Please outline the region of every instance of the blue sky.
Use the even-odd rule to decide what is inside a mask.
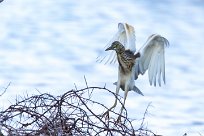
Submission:
[[[150,128],[161,134],[170,135],[178,134],[174,129],[179,128],[181,136],[184,132],[193,133],[203,133],[204,119],[203,112],[203,99],[204,93],[203,88],[204,78],[204,72],[202,68],[204,64],[203,50],[204,20],[203,16],[204,12],[204,2],[199,0],[194,1],[188,0],[181,1],[159,0],[153,2],[128,0],[123,2],[103,0],[105,1],[90,0],[68,1],[64,0],[58,1],[50,0],[46,0],[38,2],[34,0],[23,0],[13,1],[5,0],[0,5],[0,62],[0,85],[1,91],[11,81],[11,85],[2,98],[3,103],[2,106],[5,107],[18,95],[31,94],[36,94],[36,88],[42,92],[47,92],[57,95],[74,88],[74,82],[80,88],[86,87],[83,81],[85,75],[90,86],[104,86],[105,83],[111,90],[115,91],[115,87],[111,84],[117,80],[117,65],[107,65],[96,63],[96,58],[117,30],[117,24],[120,22],[126,22],[134,26],[136,31],[136,44],[137,48],[141,47],[144,43],[150,34],[157,33],[167,38],[170,43],[170,47],[166,49],[166,70],[167,84],[161,88],[150,87],[148,80],[147,75],[141,77],[134,83],[144,92],[145,96],[141,97],[133,93],[129,93],[126,106],[130,112],[130,116],[134,118],[136,113],[139,115],[135,118],[141,118],[145,109],[149,102],[152,102],[154,108],[150,109],[151,115],[147,119]],[[114,100],[113,96],[103,92],[96,92],[96,97],[92,99],[98,99],[97,95],[103,96],[102,100],[107,99],[106,105],[111,106]]]

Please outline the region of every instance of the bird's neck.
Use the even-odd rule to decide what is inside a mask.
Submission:
[[[116,50],[116,52],[117,54],[121,54],[125,52],[125,49],[126,48],[122,47]]]
[[[134,66],[135,61],[134,54],[128,50],[123,49],[118,51],[117,52],[117,57],[119,65],[120,71],[125,74],[127,74],[131,72],[132,71],[132,67]]]

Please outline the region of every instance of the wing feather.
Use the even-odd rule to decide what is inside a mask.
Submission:
[[[148,69],[148,74],[150,85],[154,84],[154,86],[156,86],[158,81],[159,86],[161,86],[161,75],[163,79],[164,84],[165,82],[165,61],[164,50],[167,45],[169,45],[169,43],[167,39],[159,35],[155,34],[154,34],[150,36],[147,41],[144,45],[139,51],[141,55],[142,56],[138,59],[136,59],[135,69],[136,67],[135,77],[137,78],[139,74],[144,74]]]
[[[118,41],[124,46],[126,50],[128,49],[133,52],[137,51],[136,50],[135,43],[135,32],[134,27],[126,23],[119,23],[118,26],[118,30],[117,32],[109,42],[104,48],[104,49],[110,47],[111,45],[114,41]],[[110,63],[115,63],[116,61],[116,53],[114,51],[108,52],[104,52],[103,50],[102,54],[100,54],[97,58],[97,62],[105,62],[105,64]]]
[[[148,70],[148,74],[150,85],[154,84],[154,86],[156,86],[158,82],[159,86],[161,86],[161,81],[162,79],[165,84],[165,57],[164,55],[165,47],[169,45],[169,43],[167,39],[159,35],[155,34],[151,35],[147,40],[145,44],[142,46],[138,52],[136,52],[135,39],[135,34],[134,27],[126,23],[119,23],[118,26],[118,31],[105,47],[106,48],[110,47],[113,42],[115,41],[119,41],[124,46],[126,50],[130,49],[129,50],[136,53],[140,52],[140,57],[136,59],[135,66],[135,79],[137,79],[139,74],[144,74]],[[106,54],[105,55],[101,55],[97,57],[97,61],[102,62],[109,63],[113,63],[117,62],[116,52],[112,51],[106,52],[102,52]]]
[[[163,57],[159,57],[158,66],[158,81],[160,87],[161,85],[161,58]]]

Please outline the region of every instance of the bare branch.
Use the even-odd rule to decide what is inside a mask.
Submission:
[[[108,108],[103,104],[99,102],[91,100],[91,94],[95,91],[106,91],[114,95],[118,100],[122,105],[122,103],[116,94],[112,92],[108,89],[104,87],[89,87],[86,81],[86,78],[84,77],[86,84],[86,88],[78,90],[71,90],[61,95],[56,97],[50,94],[45,93],[41,93],[38,95],[20,97],[17,99],[15,104],[11,105],[5,110],[0,112],[0,121],[1,131],[6,135],[19,135],[23,136],[32,135],[30,136],[39,135],[71,135],[69,136],[88,135],[92,136],[101,135],[113,136],[117,135],[136,136],[157,136],[149,130],[142,128],[137,129],[133,127],[132,122],[127,116],[127,110],[125,110],[125,114],[121,117],[125,122],[117,122],[114,117],[117,117],[119,114],[113,111],[110,111],[112,117],[108,119],[102,118],[103,113],[97,113],[97,110],[93,109],[93,106],[102,109],[107,110]],[[150,104],[149,104],[145,112],[141,127],[143,124],[147,110]],[[90,94],[90,89],[92,91]]]
[[[0,97],[6,92],[8,88],[11,84],[11,82],[9,82],[9,84],[5,87],[3,91],[0,95]]]

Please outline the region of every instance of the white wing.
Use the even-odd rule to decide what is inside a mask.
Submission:
[[[165,50],[165,46],[168,46],[169,44],[168,40],[160,35],[154,34],[150,36],[145,44],[138,52],[140,52],[141,57],[137,59],[136,58],[135,71],[135,77],[137,78],[139,74],[144,74],[148,69],[148,73],[150,85],[152,85],[153,82],[155,87],[157,83],[157,79],[160,87],[161,85],[161,77],[163,77],[164,84],[165,82],[165,55],[164,57]]]
[[[126,49],[128,49],[132,51],[133,52],[137,51],[136,50],[135,43],[135,34],[134,27],[126,23],[119,23],[118,26],[118,31],[105,47],[106,48],[110,47],[113,42],[115,41],[119,41],[125,48]],[[115,51],[108,51],[110,52],[105,52],[106,54],[104,55],[100,55],[98,58],[97,56],[97,61],[100,62],[111,63],[115,63],[116,61],[116,55]],[[104,54],[104,51],[103,52]]]

